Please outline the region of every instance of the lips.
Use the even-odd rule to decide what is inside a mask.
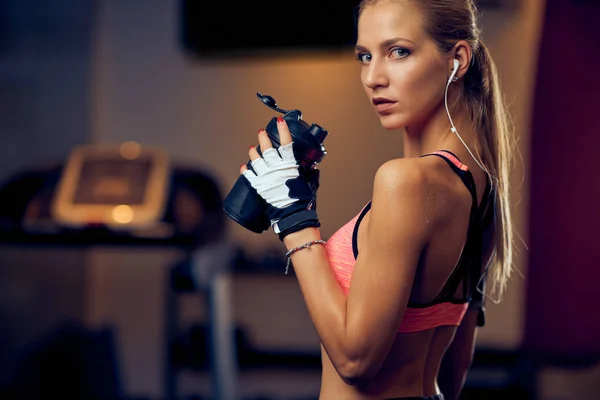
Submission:
[[[380,97],[376,97],[372,99],[373,104],[377,106],[378,104],[387,103],[395,103],[395,101],[386,98]]]
[[[377,111],[381,113],[390,110],[396,103],[396,101],[381,97],[376,97],[372,99],[372,101]]]

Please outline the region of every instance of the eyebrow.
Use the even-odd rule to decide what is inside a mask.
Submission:
[[[412,41],[406,38],[395,37],[384,41],[380,45],[381,48],[386,48],[391,46],[395,44],[400,41],[404,41],[412,43],[413,45],[416,44]],[[355,47],[355,51],[357,52],[362,51],[367,51],[367,49],[366,48],[362,46],[357,44]]]

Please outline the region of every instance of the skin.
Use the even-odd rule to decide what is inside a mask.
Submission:
[[[335,277],[324,247],[317,244],[292,255],[295,272],[309,313],[322,344],[323,371],[320,399],[384,399],[393,397],[430,396],[439,393],[436,380],[442,359],[457,330],[457,326],[445,326],[413,333],[397,333],[408,301],[424,303],[434,300],[455,267],[465,240],[471,203],[470,194],[458,176],[438,157],[418,157],[440,149],[449,149],[471,168],[478,188],[485,187],[485,177],[450,127],[444,107],[444,89],[452,69],[452,58],[459,58],[461,65],[457,75],[459,79],[466,73],[472,51],[466,42],[457,43],[451,54],[442,54],[424,32],[421,12],[408,1],[384,1],[365,8],[358,25],[357,56],[362,63],[361,80],[368,98],[383,97],[397,101],[390,109],[378,114],[382,125],[392,131],[401,130],[404,138],[404,158],[387,161],[377,171],[374,178],[371,210],[365,215],[358,232],[359,252],[348,296],[344,294]],[[475,155],[477,133],[471,127],[464,108],[456,101],[461,85],[452,84],[448,96],[454,124]],[[319,228],[307,228],[286,236],[284,243],[287,250],[321,237]],[[278,125],[281,144],[291,143],[292,138],[283,120]],[[262,150],[273,146],[265,132],[259,131],[258,140]],[[254,147],[248,152],[251,160],[261,157]],[[482,197],[481,188],[478,193],[478,202]]]

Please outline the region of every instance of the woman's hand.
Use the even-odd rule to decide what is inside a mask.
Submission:
[[[258,131],[258,140],[262,153],[262,158],[255,147],[250,148],[249,153],[251,164],[251,170],[244,165],[240,169],[247,182],[267,204],[266,212],[275,231],[282,241],[286,235],[307,227],[316,227],[320,226],[315,209],[316,193],[308,182],[307,177],[301,174],[293,152],[293,140],[284,119],[279,116],[277,126],[281,145],[278,149],[274,148],[265,130]]]

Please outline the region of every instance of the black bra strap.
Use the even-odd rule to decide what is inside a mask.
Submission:
[[[471,173],[468,169],[464,170],[460,168],[451,160],[442,153],[447,153],[451,155],[455,158],[460,161],[456,155],[451,152],[447,150],[440,150],[440,152],[434,153],[426,154],[420,157],[432,156],[436,156],[441,158],[447,162],[447,163],[460,178],[469,191],[477,206],[477,198],[476,187],[474,179]]]
[[[370,209],[372,204],[370,200],[367,205],[364,207],[359,216],[354,227],[352,237],[352,247],[355,260],[357,259],[358,255],[358,229],[360,224],[362,220]]]
[[[471,195],[472,203],[470,214],[466,241],[458,262],[442,289],[433,302],[434,303],[445,301],[453,298],[460,284],[464,282],[463,289],[463,296],[466,300],[470,294],[470,281],[473,279],[472,274],[473,270],[472,266],[473,262],[473,258],[478,259],[477,254],[472,254],[480,252],[480,248],[479,209],[476,186],[472,173],[468,170],[459,168],[454,162],[444,155],[444,153],[450,154],[460,162],[459,158],[451,152],[446,150],[442,150],[439,152],[423,155],[423,157],[432,155],[437,156],[445,160],[455,173],[459,176]],[[484,202],[485,198],[481,201]]]
[[[441,150],[440,152],[427,154],[420,157],[431,156],[437,156],[445,160],[455,173],[459,176],[471,195],[472,201],[466,242],[459,260],[443,288],[433,302],[426,304],[429,305],[445,301],[451,301],[454,296],[459,285],[464,281],[463,290],[463,298],[468,300],[472,291],[470,288],[477,284],[478,278],[480,271],[474,269],[478,265],[473,265],[481,262],[481,221],[482,217],[481,213],[487,209],[489,199],[493,190],[489,181],[487,181],[484,197],[478,206],[476,186],[473,176],[468,169],[462,169],[442,153],[447,153],[460,161],[458,157],[448,150]],[[353,230],[352,239],[352,246],[355,260],[358,256],[358,229],[361,222],[371,207],[371,201],[369,201],[360,214]],[[409,306],[418,307],[424,305],[413,304],[409,303]]]

